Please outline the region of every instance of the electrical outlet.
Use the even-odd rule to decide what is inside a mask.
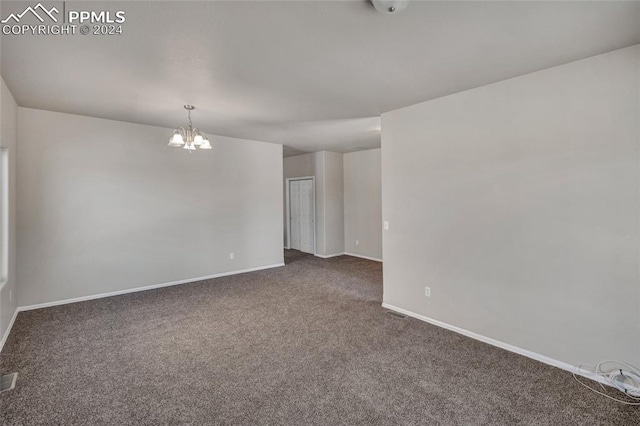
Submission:
[[[384,230],[389,230],[389,223],[388,221],[384,221]]]
[[[235,253],[231,252],[229,256],[230,259],[233,260],[235,259]]]
[[[12,290],[9,291],[9,297],[11,303],[13,299],[12,294]]]
[[[355,245],[358,246],[359,244],[359,240],[355,240]]]
[[[425,287],[425,295],[426,297],[430,297],[431,296],[430,287]]]

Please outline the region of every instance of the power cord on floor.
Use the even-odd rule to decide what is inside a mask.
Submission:
[[[601,362],[594,367],[579,365],[573,373],[574,379],[583,386],[602,396],[623,404],[636,406],[640,406],[640,370],[637,368],[627,363],[613,360],[607,360]],[[585,371],[591,374],[594,380],[597,380],[599,385],[603,389],[600,391],[577,378],[580,371]],[[607,390],[602,382],[606,383],[622,392],[622,393],[631,400],[624,400],[614,396],[607,394]],[[612,364],[616,367],[607,370],[603,370],[603,364]],[[594,371],[583,370],[583,367],[587,367]],[[583,373],[579,375],[585,376]]]

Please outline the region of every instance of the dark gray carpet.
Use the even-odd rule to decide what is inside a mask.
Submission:
[[[346,256],[326,260],[287,251],[285,267],[156,290],[20,313],[0,358],[2,371],[18,371],[17,389],[0,394],[1,424],[6,425],[59,424],[69,425],[251,424],[369,424],[524,424],[547,425],[574,424],[640,424],[640,409],[616,404],[592,393],[576,384],[569,373],[413,319],[399,319],[386,314],[381,305],[381,264]]]

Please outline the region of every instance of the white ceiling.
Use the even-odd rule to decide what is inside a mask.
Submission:
[[[640,43],[640,2],[412,2],[403,13],[391,16],[378,13],[364,0],[347,1],[111,2],[66,2],[66,9],[127,11],[122,36],[1,36],[1,73],[20,106],[43,109],[174,128],[187,120],[182,105],[190,102],[199,108],[193,113],[194,123],[209,133],[286,144],[285,155],[318,150],[349,151],[354,147],[368,148],[380,146],[379,115],[383,112],[627,46]],[[37,2],[2,2],[2,18]]]

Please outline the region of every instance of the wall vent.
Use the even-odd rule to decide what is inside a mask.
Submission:
[[[407,316],[403,314],[393,311],[387,311],[387,314],[398,318],[403,319],[407,318]]]
[[[9,373],[11,374],[3,375],[0,379],[0,392],[8,391],[13,389],[15,386],[17,378],[17,373]]]

